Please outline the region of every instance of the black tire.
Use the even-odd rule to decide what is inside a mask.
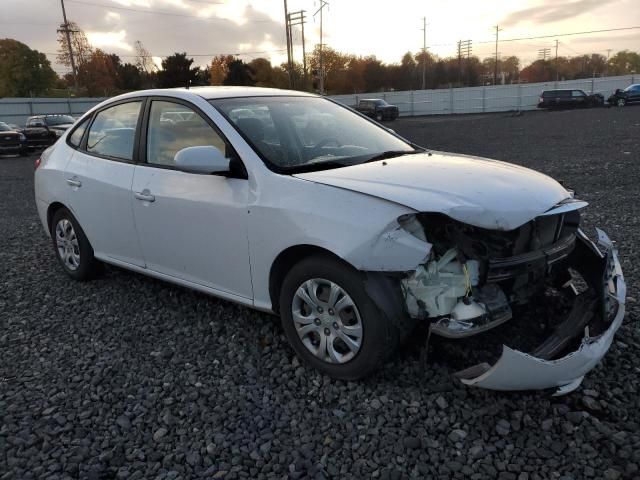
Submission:
[[[279,301],[281,320],[287,338],[298,356],[309,365],[335,379],[346,380],[355,380],[363,378],[381,366],[383,362],[395,352],[401,335],[394,326],[366,293],[362,274],[347,264],[329,256],[313,256],[303,260],[294,266],[286,276],[282,286]],[[351,298],[359,311],[362,325],[362,342],[360,348],[353,358],[344,363],[331,363],[318,358],[307,348],[298,335],[293,318],[292,305],[296,291],[304,282],[314,278],[322,278],[339,285]]]
[[[620,98],[616,100],[616,106],[619,107],[624,107],[626,104],[626,100],[624,98]]]
[[[375,118],[378,122],[382,122],[384,120],[384,116],[382,112],[378,112],[375,114]]]
[[[84,232],[75,218],[67,208],[59,208],[54,215],[51,224],[51,235],[52,243],[56,257],[67,274],[72,278],[79,281],[85,281],[94,278],[102,272],[103,268],[103,264],[94,257],[94,251]],[[74,270],[62,257],[58,249],[57,228],[58,224],[64,220],[68,221],[71,225],[77,239],[77,248],[79,255],[79,264]]]

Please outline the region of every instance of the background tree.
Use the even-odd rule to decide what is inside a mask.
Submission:
[[[228,69],[227,74],[222,85],[251,86],[255,85],[254,73],[251,67],[243,62],[241,59],[236,59],[228,64]]]
[[[218,86],[223,85],[224,79],[226,78],[228,71],[228,66],[235,58],[231,55],[217,55],[212,59],[210,69],[210,85],[214,86]]]
[[[196,81],[199,69],[191,67],[194,60],[187,57],[186,51],[182,53],[176,53],[162,60],[162,69],[157,72],[158,87],[162,88],[183,87],[191,85]]]
[[[618,52],[610,58],[608,64],[609,74],[616,75],[621,75],[634,72],[636,73],[640,72],[640,53],[624,50]]]
[[[70,36],[72,48],[77,69],[83,64],[91,59],[93,49],[84,32],[75,22],[69,22],[68,26],[71,31]],[[58,44],[57,62],[70,68],[71,64],[66,36],[64,32],[58,32],[57,40]],[[60,29],[64,28],[64,24],[60,24]]]
[[[89,96],[108,96],[112,95],[116,92],[117,72],[120,61],[119,56],[112,54],[107,54],[100,49],[96,49],[88,60],[84,61],[78,68],[78,81],[81,87],[84,88]]]
[[[157,68],[150,53],[144,46],[140,40],[136,40],[134,44],[135,56],[135,65],[139,70],[141,72],[148,74],[155,72]]]
[[[30,49],[27,45],[12,39],[1,39],[0,44],[0,97],[9,96],[15,96],[19,97],[42,94],[55,86],[57,77],[45,55],[35,50]]]

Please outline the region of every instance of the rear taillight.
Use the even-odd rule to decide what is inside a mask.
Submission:
[[[41,162],[41,157],[39,157],[35,160],[34,165],[34,170],[39,168],[38,167],[40,166]]]

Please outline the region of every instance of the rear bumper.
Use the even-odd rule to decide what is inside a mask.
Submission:
[[[486,363],[476,365],[455,374],[464,384],[496,390],[527,390],[557,388],[557,394],[568,393],[579,386],[585,374],[597,365],[609,349],[615,334],[622,323],[625,311],[626,286],[616,251],[612,243],[605,233],[598,229],[598,244],[604,253],[579,230],[577,237],[584,255],[581,260],[587,262],[596,279],[601,278],[600,290],[601,296],[597,303],[600,308],[598,312],[585,308],[587,304],[579,305],[575,311],[582,314],[571,315],[558,327],[550,339],[543,344],[537,351],[553,352],[555,347],[559,349],[582,332],[582,339],[578,349],[559,358],[546,359],[515,350],[505,345],[501,356],[493,366]],[[591,317],[597,317],[608,324],[605,330],[592,337],[589,331]]]

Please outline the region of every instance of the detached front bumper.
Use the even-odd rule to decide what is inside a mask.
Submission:
[[[600,249],[584,235],[583,231],[578,231],[577,238],[581,253],[579,260],[589,271],[590,277],[587,281],[600,297],[597,302],[591,303],[589,309],[575,310],[556,330],[550,339],[536,351],[548,353],[562,349],[582,332],[584,332],[578,349],[559,358],[545,359],[513,349],[505,345],[501,356],[493,366],[486,363],[479,364],[457,373],[456,376],[465,384],[495,390],[528,390],[558,388],[556,395],[568,393],[579,386],[585,374],[595,367],[609,349],[615,334],[622,323],[625,311],[626,286],[616,251],[611,241],[603,231],[597,230]],[[589,333],[593,323],[591,317],[604,323],[606,327],[594,336]]]

